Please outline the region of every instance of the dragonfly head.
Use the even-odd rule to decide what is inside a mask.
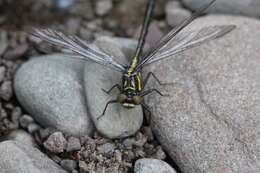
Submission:
[[[140,96],[136,96],[121,94],[119,94],[117,98],[117,101],[123,105],[124,107],[131,108],[135,106],[135,105],[139,105],[142,101],[142,97]]]
[[[120,103],[124,103],[127,99],[127,96],[124,94],[119,94],[117,97],[117,101]]]

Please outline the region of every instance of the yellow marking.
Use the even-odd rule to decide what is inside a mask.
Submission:
[[[138,91],[141,91],[142,89],[141,77],[139,73],[136,77],[137,77],[138,87]]]
[[[137,66],[138,60],[138,58],[136,57],[134,57],[130,66],[128,70],[128,74],[131,74],[136,66]]]
[[[133,87],[125,87],[124,90],[131,89],[131,90],[135,90],[135,88]]]
[[[128,86],[127,85],[127,81],[125,79],[124,83],[124,87]]]

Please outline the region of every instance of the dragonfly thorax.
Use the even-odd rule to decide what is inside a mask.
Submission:
[[[141,79],[141,75],[140,73],[136,74],[129,73],[125,73],[122,78],[122,92],[127,95],[139,95],[142,89]]]
[[[120,94],[118,95],[117,100],[120,103],[125,107],[130,108],[134,107],[135,105],[139,105],[142,99],[140,95],[141,95],[142,86],[141,85],[141,77],[140,73],[136,74],[132,74],[127,72],[123,75],[122,80],[122,90]]]

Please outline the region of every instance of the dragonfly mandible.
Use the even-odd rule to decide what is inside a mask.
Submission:
[[[84,60],[93,61],[99,64],[109,67],[122,73],[122,84],[115,84],[110,90],[102,90],[108,94],[114,89],[117,88],[121,93],[113,100],[111,100],[106,104],[102,113],[98,118],[98,119],[105,115],[106,110],[109,105],[114,103],[118,103],[127,108],[132,108],[137,105],[141,105],[149,111],[149,107],[144,102],[144,97],[154,92],[162,96],[164,96],[160,91],[155,88],[144,90],[148,80],[152,77],[161,85],[163,85],[153,72],[149,72],[143,81],[141,77],[141,71],[143,67],[155,62],[172,57],[177,54],[206,42],[223,36],[233,30],[236,26],[232,25],[221,25],[204,27],[198,30],[194,30],[180,34],[179,33],[195,19],[201,15],[208,8],[217,0],[213,0],[199,8],[193,15],[185,20],[180,24],[159,40],[159,41],[155,46],[150,48],[145,54],[143,50],[149,26],[151,21],[156,0],[148,0],[147,6],[143,23],[142,28],[134,56],[129,64],[127,65],[117,62],[113,56],[101,50],[96,46],[85,41],[76,36],[69,36],[57,31],[49,29],[35,29],[31,34],[43,40],[55,45],[69,49],[79,56],[76,56]],[[172,43],[177,43],[169,48],[166,46]]]

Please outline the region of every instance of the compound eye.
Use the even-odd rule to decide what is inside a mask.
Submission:
[[[137,105],[139,105],[142,101],[142,97],[138,96],[133,96],[133,102]]]
[[[117,101],[120,103],[126,102],[125,101],[127,98],[127,96],[123,94],[119,94],[117,98]]]

